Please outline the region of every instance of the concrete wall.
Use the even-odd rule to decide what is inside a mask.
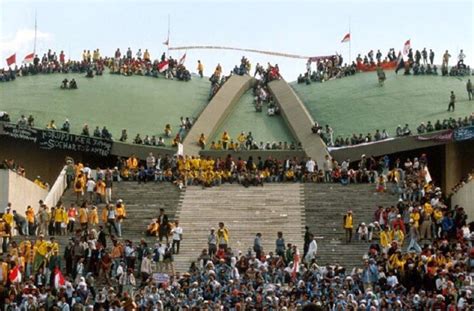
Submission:
[[[442,183],[442,188],[445,193],[450,193],[451,189],[463,178],[474,169],[474,140],[469,141],[453,142],[445,145],[445,151],[444,155],[445,161],[443,178]]]
[[[44,200],[48,193],[48,191],[39,187],[31,181],[9,170],[0,170],[0,195],[1,193],[0,202],[2,209],[6,206],[8,202],[12,202],[12,208],[22,215],[24,215],[28,205],[30,205],[37,210],[39,200]],[[4,196],[6,192],[8,196]]]
[[[456,193],[451,197],[451,205],[453,206],[458,205],[463,207],[465,211],[468,216],[468,222],[474,221],[474,181],[470,181],[469,183],[465,185]]]
[[[197,142],[202,132],[208,140],[212,136],[224,121],[232,110],[233,106],[237,103],[243,94],[250,89],[255,80],[249,76],[243,76],[233,75],[221,88],[205,108],[185,138],[183,143],[184,147],[184,154],[189,155],[198,155],[201,150]]]

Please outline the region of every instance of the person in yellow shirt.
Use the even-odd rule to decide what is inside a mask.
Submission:
[[[34,183],[43,189],[46,189],[47,187],[46,185],[42,180],[40,176],[37,176],[35,180],[34,179]]]
[[[55,225],[55,233],[58,235],[64,235],[67,227],[68,217],[64,207],[60,200],[56,209],[54,217]]]
[[[76,176],[74,183],[74,191],[76,194],[76,202],[77,204],[84,194],[84,188],[85,184],[84,179],[84,175],[82,172],[77,175]]]
[[[126,164],[127,168],[131,171],[136,171],[138,168],[138,160],[135,154],[131,154],[131,156],[126,160]]]
[[[205,133],[201,133],[201,134],[198,140],[198,145],[202,148],[200,149],[205,149],[206,139],[205,135],[203,134]]]
[[[218,227],[219,225],[219,227],[216,233],[217,241],[219,248],[226,250],[229,242],[229,230],[225,226],[223,222],[219,222]]]
[[[203,73],[204,67],[200,60],[198,60],[197,70],[200,77],[203,78]]]
[[[390,246],[391,240],[391,233],[388,226],[385,226],[383,231],[381,232],[380,233],[380,245],[382,248],[383,253],[386,253],[388,250]]]
[[[240,147],[241,147],[242,149],[245,144],[247,135],[246,137],[245,132],[241,132],[239,136],[237,137],[237,141]]]
[[[33,208],[29,205],[28,205],[25,213],[28,225],[28,228],[30,235],[34,235],[35,230],[35,213]]]
[[[105,200],[106,185],[104,181],[101,179],[99,179],[96,184],[96,192],[97,202],[99,203],[103,203]]]
[[[285,181],[294,181],[295,179],[295,174],[292,168],[290,167],[285,173]]]
[[[229,142],[230,142],[230,135],[226,132],[228,131],[224,131],[224,133],[223,133],[221,138],[222,144],[222,148],[225,150],[227,150]]]
[[[48,252],[48,248],[51,249],[50,243],[44,240],[44,235],[41,234],[38,238],[35,243],[35,252],[33,262],[33,271],[37,273],[38,270],[42,265],[46,255]]]
[[[0,283],[0,285],[4,286],[7,284],[8,278],[9,267],[8,263],[4,261],[2,257],[0,255],[0,272],[2,277]]]
[[[346,214],[343,218],[343,227],[345,231],[346,241],[346,243],[350,243],[352,239],[353,225],[353,217],[352,210],[348,210]]]
[[[398,242],[398,245],[403,245],[404,240],[405,236],[405,235],[401,229],[402,228],[398,227],[397,228],[393,230],[393,240]]]
[[[419,211],[417,207],[414,207],[412,213],[410,213],[410,219],[414,221],[413,222],[412,224],[415,228],[419,228],[419,223],[421,216]]]
[[[117,202],[115,212],[116,210],[116,226],[118,238],[122,236],[122,226],[121,226],[123,221],[126,217],[127,216],[125,206],[122,199],[119,199]]]
[[[92,206],[89,212],[88,213],[88,224],[90,228],[95,228],[99,223],[98,211],[96,206]]]
[[[237,148],[236,143],[232,140],[234,139],[231,139],[229,144],[228,149],[229,150],[235,151]]]
[[[5,230],[7,235],[11,238],[13,230],[15,227],[14,217],[11,208],[9,207],[7,207],[6,211],[3,215],[2,218],[4,221],[6,225]],[[9,205],[10,206],[10,202]]]
[[[88,213],[86,203],[84,202],[80,207],[78,212],[79,218],[79,222],[82,230],[87,230],[88,224]]]
[[[151,57],[149,52],[148,49],[145,49],[144,56],[144,60],[145,62],[149,62],[150,61],[150,57]]]

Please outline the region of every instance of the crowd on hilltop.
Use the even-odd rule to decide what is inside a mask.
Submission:
[[[312,59],[309,59],[306,64],[306,71],[304,74],[300,74],[297,79],[297,83],[300,84],[304,83],[307,84],[311,84],[311,82],[324,82],[329,80],[336,79],[344,77],[354,75],[357,71],[355,62],[349,65],[345,64],[343,66],[343,57],[337,54],[331,57],[322,58],[318,58],[315,62],[315,69],[313,69],[312,63],[313,63]]]
[[[356,145],[364,143],[368,143],[380,141],[390,138],[389,134],[384,128],[381,132],[378,128],[373,135],[369,133],[366,135],[353,133],[352,137],[347,137],[337,136],[334,140],[334,130],[327,124],[324,128],[316,122],[311,129],[313,133],[320,135],[324,142],[330,147],[344,147]],[[457,120],[454,118],[443,119],[443,121],[437,120],[434,124],[430,121],[427,121],[427,123],[421,122],[416,129],[417,134],[424,134],[442,130],[455,129],[465,127],[474,126],[474,114],[469,115],[471,116],[459,117]],[[410,128],[408,124],[403,125],[398,125],[395,131],[395,137],[401,137],[413,135],[415,134]]]
[[[408,75],[412,73],[415,75],[438,75],[438,67],[433,64],[435,55],[431,48],[428,54],[425,47],[422,51],[418,50],[414,51],[410,48],[407,53],[407,61],[400,61],[395,72],[397,73],[399,69],[404,69],[404,74]],[[442,76],[469,76],[472,74],[470,66],[466,65],[464,62],[466,56],[462,49],[461,49],[458,55],[456,65],[449,67],[449,62],[451,58],[451,55],[447,49],[442,56],[441,72]]]

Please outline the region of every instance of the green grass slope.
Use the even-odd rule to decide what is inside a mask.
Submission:
[[[35,125],[42,128],[53,118],[59,128],[67,117],[70,121],[72,128],[71,133],[79,133],[86,122],[92,132],[95,126],[107,126],[112,133],[115,139],[119,139],[122,128],[127,128],[130,141],[139,132],[143,138],[145,134],[161,136],[166,123],[171,123],[173,130],[173,134],[177,132],[181,116],[195,117],[203,110],[207,102],[210,85],[209,80],[193,77],[192,81],[186,82],[139,76],[128,77],[104,73],[104,75],[90,79],[78,74],[56,74],[19,77],[16,81],[7,83],[0,83],[0,110],[8,111],[15,123],[22,113],[27,116],[31,113],[35,118]],[[61,90],[59,86],[64,78],[75,78],[79,88],[75,90]]]
[[[224,131],[227,131],[230,135],[232,139],[236,140],[241,131],[252,132],[254,139],[257,143],[264,142],[282,142],[287,141],[289,145],[294,139],[285,122],[281,116],[267,116],[266,111],[267,105],[264,105],[262,112],[257,113],[254,108],[252,90],[249,90],[240,98],[238,103],[234,107],[230,114],[217,131],[212,139],[208,140],[208,144],[209,146],[212,140],[217,142],[221,137]]]
[[[408,123],[411,129],[416,132],[416,127],[422,122],[441,120],[445,118],[466,116],[471,114],[474,110],[474,101],[468,101],[466,86],[467,78],[444,77],[438,76],[406,76],[390,71],[386,72],[387,78],[383,87],[379,87],[376,73],[359,73],[354,76],[322,83],[313,83],[309,85],[292,83],[293,88],[305,104],[313,118],[323,125],[329,124],[335,132],[335,137],[339,135],[345,137],[354,133],[374,133],[376,129],[386,129],[390,135],[394,135],[397,125]],[[457,99],[455,112],[447,112],[448,103],[451,89],[455,92]]]

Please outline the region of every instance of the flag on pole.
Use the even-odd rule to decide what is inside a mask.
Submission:
[[[21,273],[17,264],[10,272],[8,277],[11,283],[20,283],[21,281]]]
[[[13,65],[11,64],[16,64],[16,53],[14,53],[14,54],[7,58],[6,61],[8,66]]]
[[[55,270],[54,281],[54,285],[56,289],[59,289],[60,287],[65,285],[65,279],[62,273],[59,268],[56,268]]]
[[[341,41],[341,43],[349,42],[350,41],[350,37],[351,37],[350,33],[347,33],[343,38]]]
[[[179,65],[184,65],[184,64],[186,57],[186,52],[185,52],[182,57],[181,57],[179,61]]]
[[[403,52],[404,55],[408,54],[409,51],[411,47],[411,44],[410,39],[406,41],[404,45]]]
[[[169,67],[169,62],[170,61],[166,60],[161,62],[158,64],[158,70],[160,73],[166,71]]]
[[[34,54],[35,56],[34,51],[33,53],[26,55],[23,61],[24,64],[33,62],[34,58]]]

